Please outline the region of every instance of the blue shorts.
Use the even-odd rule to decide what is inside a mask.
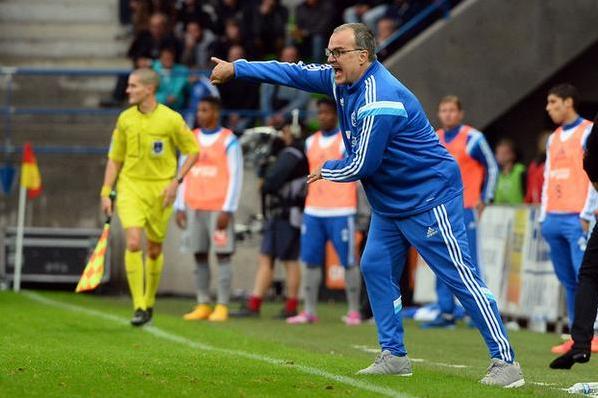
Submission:
[[[344,216],[322,217],[308,215],[306,214],[303,219],[303,223],[301,231],[301,260],[308,265],[314,266],[323,266],[325,259],[325,250],[327,241],[331,241],[343,267],[347,268],[355,265],[355,247],[354,240],[355,234],[354,215]]]
[[[296,261],[299,256],[299,251],[300,229],[292,226],[288,220],[276,218],[272,218],[265,223],[260,253],[282,261]]]

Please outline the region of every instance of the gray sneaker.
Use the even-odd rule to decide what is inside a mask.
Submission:
[[[383,350],[376,358],[373,364],[368,367],[357,372],[358,375],[387,375],[410,376],[412,375],[412,368],[410,360],[407,356],[399,357],[392,354],[387,350]]]
[[[508,363],[499,359],[493,358],[487,372],[486,376],[480,381],[482,384],[499,386],[505,388],[515,388],[523,386],[525,383],[524,378],[519,363],[515,362],[511,364]]]

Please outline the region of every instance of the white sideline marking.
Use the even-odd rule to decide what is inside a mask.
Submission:
[[[379,386],[365,381],[354,379],[350,377],[339,375],[316,368],[289,362],[289,361],[251,353],[239,350],[227,349],[200,343],[194,341],[168,332],[153,326],[146,326],[140,329],[159,338],[184,345],[198,350],[222,353],[233,356],[246,358],[277,366],[297,369],[302,372],[334,381],[343,384],[389,397],[404,398],[415,398],[415,397],[404,393],[400,393],[390,388]],[[121,325],[130,326],[129,321],[121,317],[82,307],[53,300],[42,296],[36,293],[28,291],[22,291],[23,295],[37,302],[78,313],[82,313],[90,316],[97,317],[112,321]]]
[[[411,362],[427,363],[436,366],[452,368],[458,368],[460,369],[465,368],[469,368],[469,366],[460,364],[453,364],[438,362],[427,361],[427,360],[420,358],[413,358],[409,357]],[[369,353],[379,353],[381,348],[377,348],[361,345],[353,345],[352,347],[358,350],[363,351]]]

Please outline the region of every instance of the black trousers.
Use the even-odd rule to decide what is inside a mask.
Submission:
[[[596,318],[598,306],[598,224],[594,228],[589,239],[582,262],[578,277],[579,283],[576,293],[575,300],[575,318],[573,322],[571,334],[574,341],[574,345],[572,349],[577,352],[581,352],[590,353],[591,341],[594,334],[593,325]]]

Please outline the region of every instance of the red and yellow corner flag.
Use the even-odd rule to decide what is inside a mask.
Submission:
[[[110,228],[109,222],[106,222],[102,234],[84,270],[76,289],[77,293],[85,291],[89,291],[94,289],[99,285],[104,274],[104,270],[105,256],[108,243],[108,239]]]
[[[33,199],[37,197],[41,194],[42,188],[41,177],[36,158],[30,143],[25,143],[23,150],[23,157],[20,181],[20,185],[25,187],[27,190],[28,199]]]

